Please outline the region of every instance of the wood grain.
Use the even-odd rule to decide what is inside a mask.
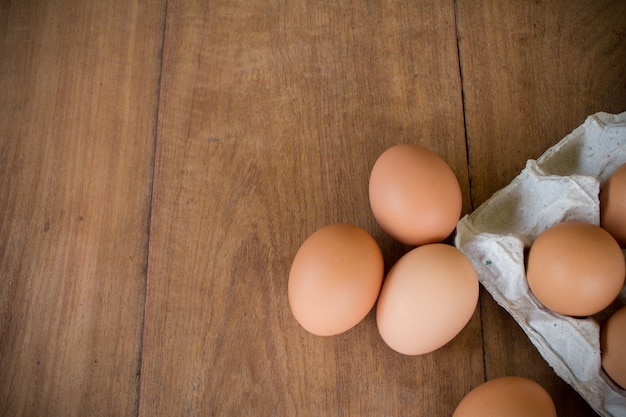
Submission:
[[[459,0],[457,4],[458,31],[465,105],[473,204],[477,207],[496,191],[510,182],[523,169],[527,159],[536,158],[583,122],[588,115],[600,111],[618,113],[626,110],[626,2],[608,1],[490,2]],[[595,414],[577,393],[555,375],[511,317],[484,290],[481,296],[481,310],[483,323],[486,375],[487,379],[507,375],[528,376],[544,386],[556,401],[558,414],[564,416],[589,416]]]
[[[560,0],[541,2],[516,1],[489,3],[471,0],[458,0],[457,5],[458,29],[465,107],[474,207],[478,206],[496,191],[510,182],[523,168],[527,159],[536,158],[583,122],[587,116],[599,111],[618,113],[626,110],[626,4],[622,1],[609,0],[596,2]]]
[[[164,13],[163,2],[116,1],[104,2],[4,1],[0,3],[0,411],[1,416],[127,416],[136,415],[145,288],[151,175],[155,137],[161,29]]]
[[[535,158],[596,111],[626,111],[626,4],[622,1],[573,0],[480,2],[475,0],[413,1],[152,0],[103,2],[0,1],[0,416],[321,416],[450,416],[464,394],[485,380],[504,375],[526,375],[547,387],[562,417],[596,415],[572,389],[554,375],[514,321],[482,290],[481,302],[468,326],[451,343],[427,356],[409,357],[394,353],[379,337],[373,312],[352,330],[330,339],[308,335],[291,316],[286,295],[288,272],[295,252],[306,237],[321,226],[336,222],[352,222],[370,231],[382,247],[387,269],[409,249],[388,237],[373,220],[367,197],[367,182],[373,162],[384,149],[398,143],[420,143],[442,155],[459,178],[467,214],[517,175],[529,158]]]
[[[380,242],[389,265],[407,249],[391,242],[376,226],[367,199],[368,174],[377,156],[389,145],[404,142],[422,143],[441,153],[459,176],[469,210],[469,194],[463,125],[462,101],[452,2],[392,2],[375,5],[369,2],[247,1],[184,2],[171,0],[168,4],[153,206],[140,409],[140,416],[201,415],[291,416],[346,415],[450,415],[466,391],[483,380],[480,326],[478,312],[460,337],[438,352],[420,358],[405,357],[390,350],[379,337],[372,313],[353,330],[335,338],[320,338],[307,334],[291,316],[286,297],[288,271],[297,248],[313,230],[332,222],[353,222],[370,231]]]

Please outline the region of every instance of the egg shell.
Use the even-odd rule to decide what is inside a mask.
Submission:
[[[487,417],[492,416],[521,417],[557,417],[556,409],[552,399],[546,390],[536,382],[526,378],[513,376],[507,376],[493,379],[478,386],[468,393],[459,404],[452,417]]]
[[[408,355],[416,355],[428,353],[441,347],[450,341],[463,329],[470,319],[477,305],[479,290],[478,280],[472,264],[462,252],[450,245],[435,243],[418,247],[405,254],[390,270],[384,282],[377,306],[377,325],[382,338],[391,348],[400,353]]]
[[[401,144],[389,148],[379,156],[372,169],[369,182],[369,196],[372,212],[383,230],[402,243],[414,246],[441,241],[448,237],[454,229],[460,217],[462,208],[462,198],[460,186],[454,173],[445,161],[430,149],[414,144]]]
[[[602,185],[600,193],[600,225],[612,235],[622,247],[626,247],[626,164],[623,164],[614,171],[606,182]]]
[[[332,224],[319,229],[307,238],[296,253],[290,271],[288,285],[288,300],[293,315],[303,328],[315,335],[330,336],[345,332],[360,322],[374,306],[380,290],[384,274],[384,266],[382,254],[377,243],[371,235],[360,227],[349,224]]]
[[[540,234],[530,248],[526,273],[529,286],[532,292],[544,306],[558,313],[571,316],[588,316],[598,313],[606,308],[616,299],[624,285],[626,274],[626,267],[621,249],[613,237],[603,228],[589,223],[577,221],[557,223]]]
[[[619,310],[615,311],[602,325],[600,333],[600,339],[602,363],[603,368],[615,383],[626,389],[626,306],[622,306]]]

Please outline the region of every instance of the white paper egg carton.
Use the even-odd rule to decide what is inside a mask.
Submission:
[[[598,113],[588,117],[585,122],[536,160],[529,160],[520,174],[507,186],[496,193],[471,214],[463,217],[457,225],[455,245],[469,257],[475,266],[481,283],[499,304],[508,311],[522,328],[543,357],[560,377],[568,383],[602,416],[626,416],[626,391],[617,386],[602,370],[599,341],[599,323],[593,318],[572,318],[555,313],[543,307],[529,290],[525,275],[524,253],[541,232],[561,221],[576,220],[599,224],[599,187],[618,166],[626,162],[626,112],[617,115]],[[626,286],[621,293],[619,302],[626,303]]]

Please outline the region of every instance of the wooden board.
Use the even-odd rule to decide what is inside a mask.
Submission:
[[[150,186],[155,139],[160,46],[164,13],[163,2],[124,1],[104,2],[81,2],[5,1],[0,3],[0,416],[132,416],[137,409],[147,254]]]
[[[504,375],[526,375],[547,387],[561,416],[587,416],[595,414],[544,362],[516,324],[484,291],[474,317],[454,342],[431,354],[413,358],[394,353],[379,337],[373,312],[347,333],[326,339],[307,334],[292,317],[286,295],[288,273],[294,253],[309,234],[328,223],[351,222],[371,232],[382,248],[387,269],[409,249],[388,237],[373,220],[367,197],[368,175],[378,154],[393,144],[411,142],[431,147],[448,162],[460,180],[466,214],[515,177],[529,158],[535,158],[596,111],[626,111],[626,5],[621,1],[480,2],[475,0],[402,2],[271,0],[60,2],[24,0],[20,2],[0,1],[0,415],[90,416],[277,415],[450,416],[463,395],[485,380]]]
[[[599,111],[618,113],[626,110],[626,86],[624,82],[626,74],[626,4],[622,1],[599,1],[592,4],[584,0],[558,0],[546,2],[509,2],[489,3],[471,0],[457,1],[458,31],[473,194],[473,203],[477,207],[496,191],[509,183],[523,168],[527,159],[536,158],[583,122],[587,116]]]
[[[431,147],[446,159],[460,178],[468,212],[469,195],[453,3],[393,2],[377,5],[368,2],[246,1],[185,2],[172,0],[168,3],[153,206],[140,409],[140,416],[203,415],[289,416],[346,415],[450,415],[464,394],[484,379],[478,312],[461,335],[440,351],[421,357],[407,357],[390,350],[379,336],[372,313],[354,329],[333,338],[319,338],[306,333],[292,317],[287,301],[287,280],[291,261],[300,244],[314,229],[339,221],[361,225],[380,241],[388,266],[407,250],[385,236],[373,220],[367,197],[368,176],[376,157],[390,145],[410,141]]]
[[[457,11],[460,54],[463,80],[473,202],[476,208],[496,191],[510,182],[524,167],[527,159],[536,158],[583,122],[588,115],[600,111],[619,113],[626,109],[626,3],[619,1],[486,2],[459,0]],[[483,323],[486,375],[487,379],[507,375],[528,376],[544,386],[556,401],[558,414],[564,416],[589,416],[595,414],[574,390],[558,378],[534,348],[514,320],[483,291],[481,295],[481,310]]]

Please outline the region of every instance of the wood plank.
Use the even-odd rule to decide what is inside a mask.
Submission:
[[[0,416],[132,416],[137,414],[141,342],[146,270],[151,181],[156,125],[160,50],[165,1],[66,2],[42,1],[0,2],[0,332]]]
[[[466,212],[470,209],[460,82],[453,2],[362,2],[191,1],[169,0],[168,7],[151,232],[140,404],[140,416],[201,415],[291,416],[344,415],[450,415],[464,394],[484,379],[479,312],[459,337],[439,351],[419,357],[408,357],[392,352],[378,335],[373,313],[353,329],[337,337],[321,338],[307,334],[293,319],[286,300],[287,281],[291,260],[302,241],[317,228],[333,222],[353,222],[370,231],[380,243],[388,266],[407,250],[384,235],[373,219],[367,198],[368,174],[377,156],[388,146],[407,141],[429,146],[447,160],[461,180]]]
[[[598,1],[591,5],[585,0],[556,0],[543,3],[519,2],[508,2],[489,4],[472,0],[460,0],[458,4],[459,40],[465,99],[467,131],[472,176],[473,202],[475,207],[511,181],[523,168],[527,159],[537,157],[584,121],[587,115],[600,111],[619,113],[626,109],[625,61],[626,41],[626,6],[623,1],[615,0]]]
[[[527,159],[535,158],[583,122],[587,115],[600,111],[616,113],[626,110],[626,4],[622,1],[603,1],[595,2],[562,0],[545,2],[484,2],[469,0],[458,0],[457,5],[458,28],[473,201],[475,207],[512,180],[523,168]],[[594,415],[589,406],[566,384],[556,377],[509,315],[484,292],[481,296],[486,373],[488,379],[504,375],[519,375],[531,377],[546,387],[556,401],[558,415],[575,416]]]

